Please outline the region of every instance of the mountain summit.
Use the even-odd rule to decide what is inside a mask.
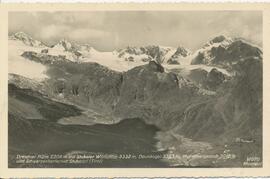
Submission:
[[[215,66],[220,66],[226,68],[231,68],[231,66],[236,64],[240,61],[250,57],[258,58],[262,59],[262,53],[261,49],[257,47],[257,46],[247,42],[244,40],[237,38],[230,38],[222,35],[214,38],[207,43],[200,49],[195,52],[194,57],[191,63],[194,64],[203,64]]]
[[[66,51],[70,51],[72,49],[73,45],[72,46],[71,42],[70,42],[65,39],[60,40],[57,44],[56,44],[52,47],[54,48],[61,49]]]
[[[29,46],[38,47],[45,47],[47,46],[43,43],[39,41],[34,39],[30,36],[27,34],[23,32],[18,32],[14,34],[9,37],[9,39],[13,40],[17,40],[21,41],[25,44]]]

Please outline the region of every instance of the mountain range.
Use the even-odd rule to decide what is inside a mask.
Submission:
[[[261,156],[262,148],[262,62],[263,54],[262,49],[239,38],[230,38],[222,35],[214,38],[194,52],[182,47],[167,47],[156,45],[137,47],[129,47],[108,52],[101,52],[86,44],[81,45],[63,40],[52,46],[48,46],[24,33],[20,32],[9,37],[9,106],[10,123],[14,123],[11,129],[10,140],[18,141],[18,137],[30,128],[36,133],[28,118],[38,118],[59,123],[83,125],[88,125],[77,118],[93,118],[92,122],[97,123],[114,124],[125,119],[141,119],[146,123],[157,127],[165,134],[160,141],[167,141],[162,144],[163,148],[174,148],[175,152],[183,152],[178,146],[185,145],[173,138],[169,140],[167,135],[180,135],[193,140],[206,142],[218,147],[206,152],[214,152],[224,149],[225,145],[240,156],[229,165],[237,166],[241,165],[248,154],[253,153]],[[243,151],[235,141],[236,137],[252,143],[244,144],[249,146]],[[32,110],[25,108],[24,104],[31,106]],[[22,131],[18,130],[17,122],[19,126],[23,126]],[[79,111],[68,105],[79,107]],[[220,160],[218,166],[225,166]],[[30,116],[21,115],[26,113]]]

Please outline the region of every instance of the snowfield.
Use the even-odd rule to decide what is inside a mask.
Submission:
[[[46,74],[46,70],[47,70],[46,66],[39,63],[33,61],[27,60],[21,56],[22,53],[26,51],[33,51],[38,53],[40,52],[42,48],[40,47],[34,47],[25,45],[23,42],[16,40],[9,40],[8,49],[8,69],[9,73],[11,73],[23,76],[32,79],[39,81],[42,81],[48,77]]]
[[[135,58],[134,57],[134,61],[125,61],[125,59],[117,57],[119,56],[113,52],[103,52],[93,51],[92,53],[85,58],[84,58],[82,62],[94,62],[98,63],[115,71],[122,72],[127,71],[137,66],[140,66],[148,63],[149,62],[144,62],[139,59],[141,59],[140,56]]]
[[[192,54],[189,50],[187,50],[182,47],[177,47],[187,51],[187,56],[178,53],[176,55],[177,48],[164,46],[132,47],[127,47],[127,49],[115,50],[111,52],[100,52],[87,44],[83,45],[73,44],[66,40],[62,40],[52,47],[47,47],[41,42],[35,40],[21,32],[9,38],[9,73],[13,73],[32,79],[41,81],[49,77],[46,74],[47,67],[39,63],[33,61],[27,60],[20,55],[26,51],[32,51],[37,53],[41,53],[41,51],[46,49],[46,54],[54,56],[61,56],[73,62],[81,63],[94,62],[109,68],[109,69],[120,72],[125,72],[137,66],[145,65],[151,60],[157,60],[156,57],[152,57],[146,52],[141,50],[141,48],[145,50],[153,48],[158,49],[158,53],[163,54],[160,60],[166,71],[171,71],[175,69],[179,69],[183,75],[188,75],[191,70],[200,68],[209,72],[214,68],[215,68],[228,76],[232,75],[224,69],[202,64],[198,65],[191,65],[192,61],[199,53],[203,53],[206,59],[211,60],[211,57],[208,56],[208,52],[214,47],[222,46],[226,47],[233,41],[232,39],[223,37],[221,37],[226,39],[222,41],[210,41],[204,45],[201,49],[199,49]],[[172,59],[180,64],[169,64],[167,61]],[[32,44],[42,44],[40,45],[30,45]]]

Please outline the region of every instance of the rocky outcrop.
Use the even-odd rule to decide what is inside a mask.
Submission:
[[[216,90],[225,80],[225,75],[221,72],[219,71],[215,68],[213,68],[208,74],[206,79],[205,81],[205,85],[206,89],[212,90]]]
[[[191,54],[190,53],[189,51],[182,47],[179,47],[176,49],[172,47],[166,47],[154,45],[148,45],[150,46],[136,47],[128,47],[117,51],[119,59],[120,58],[124,58],[129,59],[129,57],[137,57],[141,56],[141,60],[147,62],[153,60],[161,64],[179,64],[178,59],[178,58],[182,58],[186,57]]]
[[[226,40],[226,37],[223,35],[219,35],[221,36],[214,37],[209,43],[209,44],[220,43]]]
[[[178,47],[175,52],[170,58],[167,62],[169,64],[180,64],[179,59],[187,57],[189,54],[190,56],[190,52],[184,48],[182,47]]]

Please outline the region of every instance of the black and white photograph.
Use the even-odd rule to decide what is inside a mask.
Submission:
[[[156,10],[95,11],[8,11],[8,168],[15,168],[263,168],[263,97],[263,11],[233,10],[204,11],[196,10],[160,11]]]

